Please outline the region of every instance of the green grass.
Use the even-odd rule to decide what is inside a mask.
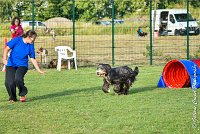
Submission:
[[[177,134],[193,134],[199,132],[200,124],[198,121],[198,128],[192,128],[193,101],[193,92],[188,88],[171,90],[166,88],[162,89],[156,87],[163,68],[163,66],[147,66],[145,67],[139,67],[140,71],[136,81],[130,91],[130,94],[126,96],[119,96],[114,94],[113,90],[108,94],[101,92],[102,80],[96,76],[94,67],[88,68],[78,68],[77,72],[73,69],[69,70],[62,69],[61,73],[54,69],[48,70],[45,75],[41,75],[34,70],[30,70],[25,77],[25,82],[29,92],[27,96],[28,97],[28,101],[24,103],[18,102],[11,104],[7,101],[8,97],[4,85],[4,72],[0,72],[0,133],[3,134],[56,134],[126,134],[130,133],[137,134],[149,134],[157,133],[168,134],[172,133]],[[200,117],[198,114],[198,120]]]

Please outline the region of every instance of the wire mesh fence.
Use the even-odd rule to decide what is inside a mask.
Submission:
[[[38,36],[35,42],[35,46],[36,52],[40,47],[44,48],[48,50],[47,62],[49,62],[53,59],[57,59],[57,54],[54,49],[56,46],[60,46],[65,45],[72,47],[75,45],[75,49],[77,53],[78,66],[92,66],[98,63],[107,63],[112,64],[113,60],[116,66],[125,65],[150,65],[150,55],[152,54],[152,60],[153,65],[159,65],[164,64],[170,60],[175,59],[187,59],[188,49],[187,43],[187,38],[186,34],[182,35],[178,34],[178,35],[161,34],[159,30],[154,32],[156,33],[153,35],[153,41],[150,37],[150,17],[149,12],[146,13],[138,11],[126,18],[120,17],[112,19],[111,12],[112,7],[111,6],[110,11],[107,15],[104,15],[104,19],[97,20],[93,21],[88,21],[78,20],[73,23],[72,18],[70,19],[63,17],[58,16],[41,21],[43,26],[36,25],[34,28],[37,32]],[[200,43],[199,39],[200,35],[189,35],[189,54],[190,58],[200,58],[200,52],[199,47]],[[9,29],[10,25],[10,21],[1,23],[0,28],[0,43],[2,44],[0,48],[0,53],[2,56],[4,45],[5,39],[10,40],[11,36]],[[191,9],[191,15],[195,18],[194,20],[199,26],[200,14],[200,10],[195,10]],[[174,29],[178,25],[170,26],[170,14],[174,17],[175,21],[177,21],[175,17],[176,13],[168,13],[167,20],[168,25],[164,27],[168,29],[167,32],[169,32],[171,27]],[[35,15],[34,21],[38,21],[37,18],[38,12],[37,6],[34,7]],[[148,33],[141,37],[138,33],[138,28],[140,27],[144,33]],[[157,20],[159,25],[161,25],[160,18],[158,11],[156,15],[159,19]],[[32,28],[32,23],[30,25],[24,28],[25,31]],[[26,16],[26,20],[32,21],[31,15],[28,16],[30,17]],[[39,54],[37,56],[39,62],[43,62]],[[152,52],[151,54],[150,42],[152,41],[153,44],[152,47]],[[84,3],[86,1],[82,0],[78,4]],[[186,9],[185,4],[184,7],[177,7],[182,9]],[[75,7],[75,16],[81,13],[77,14]],[[42,12],[48,12],[44,8]],[[184,25],[182,21],[179,25]],[[72,8],[71,9],[71,13],[73,13]],[[77,4],[75,1],[75,6]],[[1,64],[3,62],[0,60]],[[34,3],[37,4],[37,1]],[[186,24],[186,20],[184,23]]]

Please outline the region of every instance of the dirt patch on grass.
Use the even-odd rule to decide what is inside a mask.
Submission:
[[[60,17],[55,17],[57,18],[53,18],[49,19],[43,23],[49,28],[72,28],[73,23],[72,22],[72,21],[66,18]]]

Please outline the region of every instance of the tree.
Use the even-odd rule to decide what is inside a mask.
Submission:
[[[13,5],[15,4],[15,0],[1,0],[0,3],[1,7],[0,5],[0,11],[1,21],[10,20],[12,19],[13,12],[14,8],[13,10]]]
[[[196,8],[199,7],[200,7],[200,0],[193,0],[190,2],[192,6]]]
[[[100,1],[76,1],[76,16],[78,16],[77,19],[89,21],[92,20],[97,20],[101,18],[107,17],[111,17],[111,11],[108,10],[111,10],[111,5],[110,1],[106,0],[102,0]]]
[[[104,18],[111,18],[112,16],[112,9],[111,0],[75,0],[75,20],[94,21]],[[35,20],[39,20],[43,21],[54,17],[64,17],[70,19],[72,19],[72,0],[34,0],[34,7]],[[31,20],[32,18],[32,0],[0,0],[0,5],[1,3],[0,10],[1,20],[9,20],[15,16],[18,16],[24,20]],[[115,18],[122,18],[126,15],[130,15],[139,10],[143,11],[149,10],[149,6],[150,0],[114,0],[114,6]],[[173,7],[173,5],[181,3],[185,4],[187,0],[157,0],[157,8],[162,8],[162,9],[170,7]],[[196,8],[200,7],[200,0],[190,0],[190,4],[194,7]]]

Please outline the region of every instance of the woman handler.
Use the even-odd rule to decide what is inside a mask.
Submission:
[[[19,91],[20,101],[22,102],[26,101],[26,95],[28,91],[26,87],[25,88],[24,77],[28,70],[28,56],[29,56],[34,66],[39,73],[43,74],[44,72],[45,71],[41,71],[35,58],[35,53],[34,44],[33,44],[37,36],[36,32],[32,30],[30,30],[26,32],[26,33],[19,37],[17,37],[8,42],[3,54],[3,62],[6,67],[5,84],[9,97],[9,101],[12,102],[17,101],[16,91],[16,87],[18,87]],[[12,50],[8,59],[7,58],[8,53],[11,49]]]

